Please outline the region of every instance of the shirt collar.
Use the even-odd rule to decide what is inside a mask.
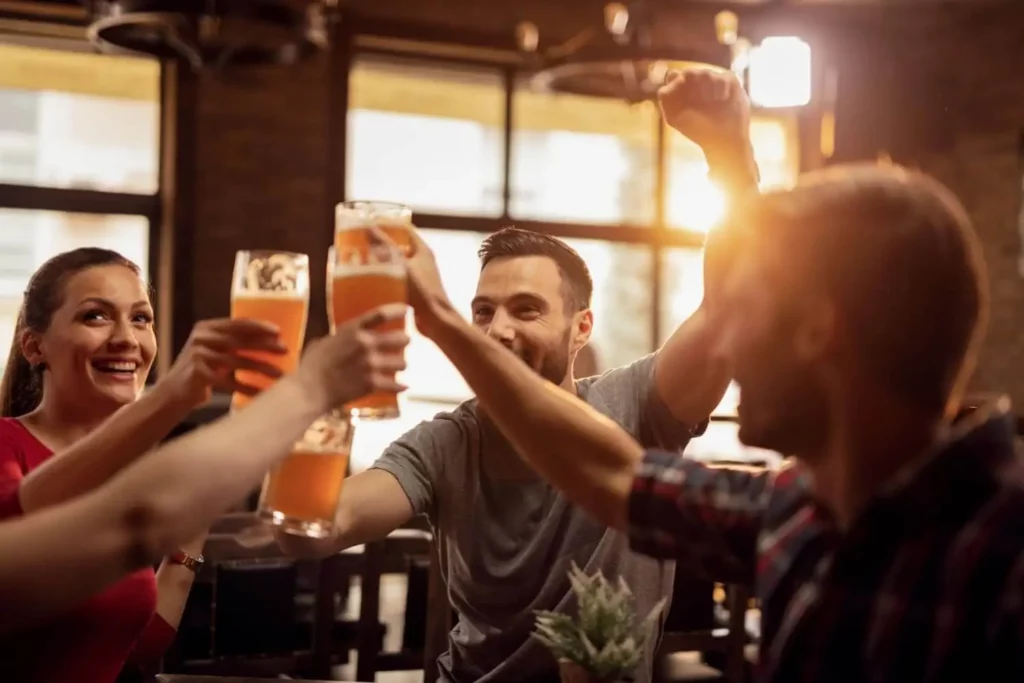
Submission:
[[[964,404],[954,420],[945,426],[930,451],[901,470],[885,485],[875,502],[885,508],[896,505],[907,515],[921,520],[953,514],[976,503],[997,487],[1004,474],[1019,462],[1015,441],[1016,422],[1008,396],[980,396]]]

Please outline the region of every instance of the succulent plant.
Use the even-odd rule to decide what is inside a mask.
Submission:
[[[666,601],[662,599],[641,622],[636,619],[634,595],[621,576],[615,586],[600,571],[589,577],[574,563],[568,574],[571,586],[576,598],[578,616],[574,618],[567,614],[538,610],[534,636],[550,650],[557,660],[573,662],[587,671],[598,680],[613,681],[631,675],[644,656],[644,650]]]

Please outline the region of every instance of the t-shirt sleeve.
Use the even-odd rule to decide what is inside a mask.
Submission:
[[[598,377],[581,380],[578,386],[586,401],[615,420],[646,448],[658,448],[666,450],[682,450],[692,437],[701,435],[706,427],[706,422],[696,425],[690,425],[675,418],[656,390],[654,380],[655,354],[651,354],[630,364],[610,371]]]
[[[19,516],[23,513],[20,501],[20,485],[26,469],[23,454],[15,440],[8,435],[11,426],[0,420],[0,519]]]
[[[411,503],[414,515],[426,514],[432,523],[436,522],[439,501],[442,496],[441,483],[444,479],[445,458],[458,457],[463,451],[464,431],[453,415],[445,413],[414,427],[388,446],[371,468],[388,472],[396,478]]]

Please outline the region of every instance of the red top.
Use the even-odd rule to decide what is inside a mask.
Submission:
[[[149,568],[133,573],[69,611],[40,626],[0,638],[0,679],[28,683],[113,683],[127,663],[147,671],[154,669],[176,635],[175,629],[156,613],[157,596],[155,572]],[[22,515],[18,488],[23,477],[54,454],[15,419],[0,417],[0,519]]]

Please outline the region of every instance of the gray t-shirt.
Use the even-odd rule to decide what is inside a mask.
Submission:
[[[470,681],[558,681],[557,665],[550,653],[532,635],[536,610],[565,610],[571,607],[571,592],[567,574],[573,560],[589,574],[601,569],[610,580],[622,576],[636,595],[637,613],[641,618],[663,597],[671,597],[675,566],[632,553],[625,536],[596,522],[523,466],[512,448],[493,426],[477,418],[476,401],[467,401],[454,410],[422,423],[391,444],[373,467],[390,472],[402,486],[416,514],[427,514],[434,529],[451,603],[460,617],[449,638],[449,651],[438,660],[440,681],[463,683]],[[690,427],[674,419],[653,390],[654,355],[650,355],[628,366],[577,382],[578,395],[600,412],[612,418],[646,447],[682,449],[690,439]],[[645,662],[634,675],[637,682],[649,682],[655,642],[650,642]]]

